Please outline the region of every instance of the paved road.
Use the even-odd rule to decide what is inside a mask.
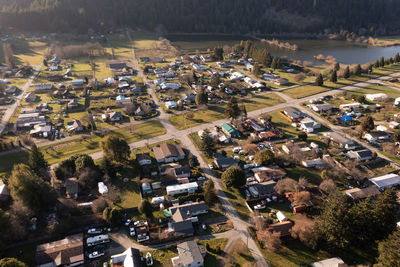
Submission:
[[[1,120],[0,125],[0,134],[3,132],[6,127],[8,123],[8,122],[24,96],[29,89],[31,85],[33,80],[36,76],[40,70],[41,66],[42,65],[39,65],[34,68],[34,72],[33,74],[22,88],[22,92],[17,96],[16,95],[14,103],[3,107],[7,108]]]

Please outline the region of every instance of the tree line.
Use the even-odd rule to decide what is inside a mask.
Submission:
[[[333,32],[339,32],[343,30],[359,33],[360,28],[365,35],[383,34],[392,34],[398,31],[398,22],[397,15],[400,11],[400,4],[396,1],[364,0],[328,0],[324,1],[306,0],[251,0],[247,1],[235,0],[195,0],[191,1],[179,0],[168,1],[156,0],[143,1],[137,0],[118,0],[114,1],[100,0],[89,0],[85,1],[75,0],[0,0],[0,24],[5,28],[11,26],[18,29],[30,30],[86,32],[88,28],[103,30],[119,27],[129,27],[168,32],[203,32],[245,34],[252,33],[256,34],[285,33],[324,33],[325,28]]]

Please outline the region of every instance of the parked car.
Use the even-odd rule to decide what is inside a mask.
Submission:
[[[245,188],[245,193],[247,197],[251,197],[251,196],[250,192],[246,189]]]
[[[201,176],[197,178],[197,181],[203,181],[207,180],[207,178],[203,176]]]
[[[131,227],[129,228],[130,232],[130,236],[134,236],[135,234],[135,227]]]
[[[242,148],[240,147],[234,147],[232,150],[232,152],[237,153],[239,153],[240,150],[241,152]]]
[[[91,259],[94,259],[105,255],[105,253],[100,251],[95,251],[91,253],[87,256]]]
[[[129,226],[132,221],[131,219],[127,219],[125,222],[125,226]]]
[[[90,234],[100,234],[102,233],[102,229],[98,228],[92,228],[88,229],[87,233]]]
[[[256,205],[254,207],[255,210],[259,210],[267,208],[265,207],[267,206],[260,204]]]
[[[210,169],[214,169],[214,166],[212,164],[208,164],[208,166]]]
[[[246,182],[251,182],[255,181],[254,177],[250,177],[246,179],[248,181]]]
[[[266,202],[269,203],[273,201],[269,198],[266,198]]]

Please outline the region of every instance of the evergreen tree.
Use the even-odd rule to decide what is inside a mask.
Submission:
[[[253,73],[256,77],[260,75],[260,65],[259,67],[258,63],[255,63],[253,67]]]
[[[276,62],[276,68],[279,69],[281,68],[281,60],[279,57]]]
[[[48,166],[48,164],[46,160],[45,161],[44,156],[40,151],[36,145],[37,144],[33,144],[31,147],[31,149],[29,155],[29,165],[32,169],[37,175],[41,175],[43,171],[47,170]]]
[[[368,132],[372,131],[375,127],[373,118],[370,116],[366,116],[368,117],[364,117],[363,121],[362,119],[360,126],[361,124],[362,131],[367,132]]]
[[[106,155],[110,157],[114,160],[118,162],[124,162],[128,160],[130,153],[130,149],[128,143],[123,139],[122,138],[115,135],[107,135],[101,142],[101,147],[103,151],[104,155]]]
[[[379,68],[380,67],[380,63],[379,60],[376,60],[373,66],[375,67],[373,68]]]
[[[3,267],[26,267],[28,266],[24,263],[14,258],[4,258],[0,260],[0,266]]]
[[[227,117],[231,119],[231,122],[239,117],[241,112],[236,99],[235,97],[231,97],[226,105],[225,109],[225,113]]]
[[[195,100],[197,105],[203,105],[207,104],[208,100],[208,96],[207,95],[204,91],[201,91],[196,95]]]
[[[213,205],[215,202],[217,198],[216,192],[215,191],[214,184],[212,180],[208,180],[204,185],[204,199],[208,205]]]
[[[334,71],[336,71],[336,72],[340,70],[340,65],[337,61],[334,66]]]
[[[388,238],[380,242],[379,241],[378,247],[379,257],[377,258],[378,266],[385,267],[389,267],[400,266],[400,229],[398,229],[392,233]]]
[[[214,49],[213,56],[214,60],[221,61],[224,59],[223,54],[223,48],[221,47],[215,47]]]
[[[139,207],[139,211],[143,214],[147,216],[145,217],[151,217],[153,216],[152,211],[153,213],[153,208],[151,204],[148,200],[143,200],[140,205]]]
[[[10,222],[10,218],[9,214],[5,212],[0,208],[0,250],[4,249],[5,248],[9,245],[10,233],[10,229],[11,225]],[[0,262],[1,264],[1,259]]]
[[[393,188],[387,189],[376,199],[374,204],[371,210],[370,217],[372,214],[371,225],[374,231],[373,237],[377,240],[384,238],[396,229],[396,220],[397,222],[396,212],[399,206],[397,202],[397,197],[396,192]]]
[[[382,56],[379,61],[379,66],[381,67],[385,66],[385,60],[383,56]]]
[[[337,71],[335,70],[331,73],[330,80],[331,82],[336,83],[337,81]]]
[[[48,63],[46,59],[43,59],[43,64],[46,68],[48,65]]]
[[[322,74],[319,74],[316,79],[315,81],[315,85],[319,86],[323,86],[323,78]]]
[[[395,53],[397,54],[394,56],[394,62],[397,62],[395,63],[400,62],[400,58],[399,53]]]
[[[261,165],[268,166],[274,164],[276,159],[274,155],[270,150],[266,149],[265,150],[261,150],[257,152],[254,158],[254,162],[255,161],[257,165]]]
[[[247,110],[245,105],[243,104],[241,107],[241,113],[244,119],[247,119]]]
[[[216,150],[214,141],[210,134],[210,131],[207,129],[205,129],[202,134],[201,137],[199,145],[200,152],[201,150],[207,157],[211,158],[214,154]]]
[[[277,61],[277,59],[278,58],[274,57],[271,64],[271,68],[274,69],[274,70],[278,68]]]
[[[340,190],[335,190],[330,194],[328,198],[325,202],[320,215],[317,220],[315,227],[315,232],[319,238],[331,248],[346,248],[349,244],[350,222],[349,204],[347,202],[346,196],[339,191]]]
[[[245,175],[243,171],[240,167],[231,167],[229,168],[223,172],[221,178],[224,184],[227,188],[234,187],[239,188],[245,185],[246,184],[246,180]]]
[[[360,76],[362,74],[362,70],[360,64],[357,64],[355,68],[354,73],[355,75]]]
[[[344,78],[348,79],[350,76],[350,70],[348,65],[345,69],[344,76]]]

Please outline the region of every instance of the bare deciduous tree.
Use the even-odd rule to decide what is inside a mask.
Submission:
[[[274,232],[272,233],[267,230],[268,229],[263,229],[265,230],[257,231],[257,238],[258,240],[262,245],[265,248],[269,251],[273,252],[278,250],[281,246],[280,232]]]
[[[283,194],[287,192],[296,192],[299,190],[299,186],[298,182],[290,178],[285,178],[283,179],[278,181],[274,188],[275,188],[275,191],[279,194]]]
[[[291,236],[294,238],[299,240],[308,247],[314,248],[316,244],[315,245],[315,241],[313,237],[313,233],[315,222],[312,220],[305,218],[304,218],[300,220],[296,220],[296,224],[292,227],[291,232]]]
[[[336,185],[334,181],[331,179],[327,179],[323,181],[319,186],[320,190],[327,194],[328,194],[336,189]]]

